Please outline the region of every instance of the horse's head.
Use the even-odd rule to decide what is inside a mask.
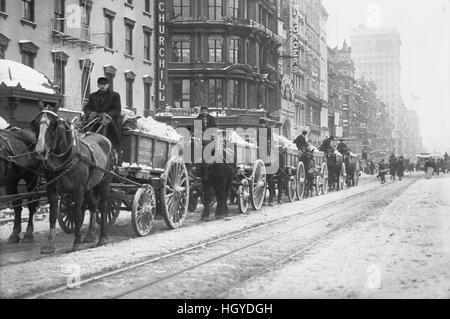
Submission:
[[[58,145],[59,139],[61,134],[65,134],[61,130],[61,125],[60,125],[63,120],[59,118],[57,114],[53,111],[48,109],[43,109],[36,119],[32,122],[31,126],[36,135],[37,139],[35,150],[36,154],[40,160],[47,160],[50,154],[54,152]]]

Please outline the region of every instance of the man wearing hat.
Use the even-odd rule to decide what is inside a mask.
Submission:
[[[204,106],[202,106],[200,111],[201,111],[200,115],[196,118],[202,120],[202,130],[203,132],[207,130],[209,128],[217,128],[217,125],[215,120],[214,117],[209,114],[209,112],[208,107]]]
[[[97,82],[99,89],[97,92],[91,94],[87,103],[84,109],[86,123],[90,123],[97,118],[101,118],[101,121],[92,126],[87,128],[90,131],[97,131],[102,124],[105,128],[105,130],[100,130],[100,133],[105,135],[111,142],[117,153],[119,153],[121,132],[121,101],[119,93],[109,90],[109,80],[104,77],[100,77]]]
[[[308,133],[307,131],[303,131],[301,135],[300,135],[294,140],[294,144],[296,144],[298,150],[304,151],[305,150],[308,148],[308,144],[307,137]]]

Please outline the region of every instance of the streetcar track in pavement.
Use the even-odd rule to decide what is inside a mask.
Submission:
[[[377,182],[376,186],[370,188],[362,192],[313,208],[308,209],[302,212],[287,216],[274,220],[260,224],[255,225],[239,231],[229,233],[226,235],[214,238],[187,248],[176,250],[172,252],[158,256],[149,258],[139,262],[127,265],[111,271],[107,271],[90,277],[80,282],[80,286],[97,282],[112,276],[150,264],[159,262],[169,258],[177,256],[197,250],[229,239],[238,237],[243,235],[263,228],[280,224],[294,218],[311,216],[320,211],[336,205],[348,202],[350,200],[367,194],[379,188],[380,185]],[[32,298],[40,298],[70,289],[64,285],[59,287],[46,290],[23,297]],[[158,280],[147,285],[153,285],[158,282],[166,280],[185,272],[190,269],[186,269]],[[254,243],[246,247],[242,247],[232,252],[225,254],[218,259],[223,258],[237,251],[240,251],[258,244]],[[339,212],[328,215],[312,222],[317,223],[339,213]],[[312,224],[308,223],[298,227],[290,232]],[[271,238],[260,241],[263,242],[274,238],[274,236],[269,237]],[[201,266],[202,263],[198,265],[194,265],[193,269]],[[413,182],[409,182],[408,186]],[[275,237],[282,235],[278,234]],[[212,262],[211,260],[206,263]],[[389,182],[386,186],[390,184]]]
[[[36,246],[36,239],[41,237],[45,241],[47,237],[47,233],[45,231],[39,234],[35,233],[35,241],[32,243],[28,243],[8,244],[7,242],[0,244],[0,255],[10,255],[16,253],[23,253],[28,251],[35,254],[34,256],[17,260],[9,261],[4,263],[0,263],[1,267],[23,264],[31,261],[35,261],[57,256],[63,256],[73,253],[72,248],[73,244],[71,236],[67,243],[62,242],[70,236],[61,230],[57,235],[61,244],[57,249],[55,253],[51,255],[41,255],[39,251],[39,246]],[[126,223],[113,225],[111,230],[114,232],[110,234],[111,239],[110,244],[118,243],[130,239],[137,238],[132,235],[128,236],[131,231],[129,227],[129,222]],[[154,235],[167,230],[165,223],[161,223],[161,225],[155,225],[151,235]],[[308,202],[308,200],[320,197],[326,197],[326,195],[320,195],[309,198],[305,198],[301,201],[294,201],[293,203],[297,203]],[[97,245],[95,244],[85,244],[85,246],[82,250],[94,249]],[[191,220],[191,225],[185,225],[182,227],[187,227],[201,223],[201,220]],[[353,198],[354,196],[358,196],[365,193],[365,192],[356,195],[352,195],[346,198]],[[375,189],[381,185],[376,184],[371,190]],[[353,187],[339,191],[341,192],[350,189],[355,188]],[[115,231],[124,235],[113,234]],[[333,194],[338,192],[334,191],[326,194]],[[291,216],[286,216],[284,218],[288,218]],[[86,221],[84,227],[88,224]],[[127,231],[122,229],[127,228]],[[237,214],[233,216],[240,215],[241,214]],[[114,236],[118,237],[120,238],[114,238]],[[291,203],[284,203],[287,204],[293,204]],[[393,181],[390,181],[387,185]]]
[[[307,223],[303,223],[286,231],[272,235],[260,240],[255,241],[251,243],[229,251],[220,255],[207,260],[182,269],[178,271],[165,276],[143,284],[115,295],[108,297],[114,299],[118,299],[155,285],[159,283],[178,276],[203,266],[214,263],[214,262],[239,252],[283,236],[289,235],[293,232],[303,228],[326,220],[333,216],[338,215],[342,213],[342,208],[339,208],[339,210],[335,212]],[[323,242],[323,240],[333,234],[338,230],[365,218],[372,213],[372,209],[358,218],[353,219],[351,221],[327,231],[324,235],[320,235],[310,243],[291,254],[282,257],[271,263],[266,269],[270,269],[276,265],[294,258],[297,258],[314,247]],[[407,184],[406,187],[388,195],[395,198],[401,194],[410,186],[418,180],[416,179]],[[272,223],[271,226],[281,224],[281,222]],[[349,203],[345,206],[355,206]],[[367,203],[359,203],[359,205],[364,205]],[[245,281],[248,280],[253,277],[246,278]],[[365,191],[359,195],[367,193]],[[332,203],[333,207],[337,203]],[[311,213],[307,215],[313,215]],[[349,197],[353,198],[354,196]]]

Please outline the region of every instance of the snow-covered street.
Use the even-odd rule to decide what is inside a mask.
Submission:
[[[235,214],[227,219],[201,223],[199,213],[191,214],[186,226],[170,232],[159,226],[149,237],[130,239],[129,215],[124,214],[112,231],[112,244],[101,248],[91,248],[75,253],[68,252],[72,236],[60,233],[57,253],[53,256],[39,256],[38,251],[45,238],[45,221],[37,222],[37,235],[35,244],[9,246],[5,244],[6,225],[2,226],[2,239],[0,279],[0,297],[95,298],[260,298],[450,298],[450,176],[446,175],[427,180],[420,174],[412,174],[403,180],[381,185],[371,177],[364,178],[360,186],[343,191],[263,209],[246,215]],[[80,280],[80,289],[65,289],[69,280]]]
[[[242,284],[229,292],[227,297],[236,298],[450,298],[450,177],[446,176],[429,180],[421,179],[382,210],[370,215],[364,222],[356,223],[350,228],[341,230],[325,240],[308,255]]]

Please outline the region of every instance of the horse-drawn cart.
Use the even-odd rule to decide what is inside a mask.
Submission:
[[[182,225],[187,216],[189,193],[189,180],[187,170],[183,159],[177,154],[172,154],[177,141],[133,130],[122,132],[121,148],[122,152],[121,165],[114,168],[115,179],[110,186],[111,191],[108,200],[108,209],[107,220],[110,225],[114,223],[121,211],[130,211],[133,230],[137,236],[145,236],[149,234],[155,222],[157,213],[162,215],[168,227],[175,229]],[[73,204],[70,198],[63,198],[58,219],[61,228],[68,233],[72,233],[75,224],[71,215],[71,208]]]

